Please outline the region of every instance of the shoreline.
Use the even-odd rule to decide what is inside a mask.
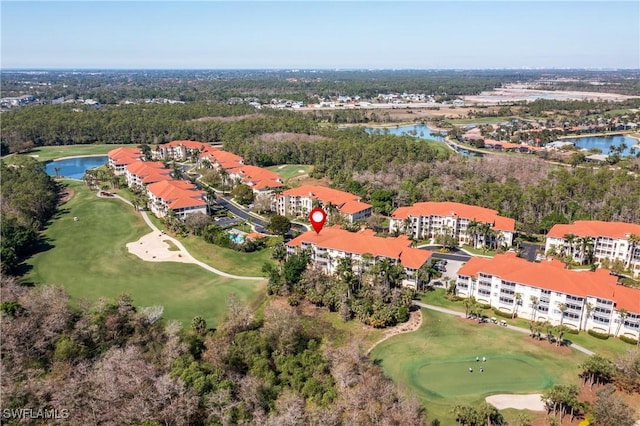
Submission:
[[[77,155],[62,157],[55,158],[53,159],[45,160],[42,162],[46,163],[64,160],[79,158],[98,157],[108,157],[108,154],[86,154],[84,155]],[[37,159],[35,160],[39,160],[37,156],[30,155],[31,157]]]

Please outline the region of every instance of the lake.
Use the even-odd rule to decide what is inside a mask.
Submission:
[[[369,133],[379,133],[384,134],[386,133],[397,136],[406,135],[424,139],[427,139],[443,143],[447,143],[441,132],[436,131],[423,124],[418,125],[398,126],[394,127],[374,128],[366,128],[365,130]],[[467,150],[463,148],[458,148],[455,146],[449,145],[459,153],[466,156],[470,156],[483,157],[482,153]]]
[[[102,154],[101,156],[79,157],[57,160],[46,163],[45,168],[47,173],[51,176],[56,176],[81,180],[86,170],[92,169],[103,165],[108,162],[108,156]],[[56,168],[58,169],[56,174]]]
[[[616,135],[614,136],[604,136],[582,137],[566,139],[563,139],[574,143],[577,147],[587,149],[597,148],[601,150],[604,155],[609,154],[609,148],[612,146],[619,146],[624,143],[627,147],[622,153],[622,156],[632,156],[631,148],[635,145],[640,143],[637,139],[622,135]],[[636,152],[640,151],[636,148]]]

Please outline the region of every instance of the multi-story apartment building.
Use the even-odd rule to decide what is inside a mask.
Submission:
[[[198,190],[191,182],[182,180],[171,180],[169,181],[161,181],[147,185],[147,194],[149,198],[149,207],[154,214],[158,217],[165,217],[171,209],[177,217],[184,219],[187,215],[198,212],[206,213],[207,202],[204,200],[205,192]]]
[[[640,274],[640,225],[636,224],[620,222],[590,221],[577,221],[572,224],[557,224],[553,226],[546,236],[545,250],[548,252],[553,251],[571,256],[575,261],[581,262],[586,261],[588,257],[597,262],[601,262],[605,259],[612,261],[619,260],[636,275]]]
[[[269,194],[274,190],[284,186],[279,174],[266,169],[250,165],[240,165],[236,167],[228,169],[229,178],[233,180],[241,182],[251,187],[255,194]]]
[[[438,235],[449,235],[457,238],[460,243],[479,246],[483,240],[493,240],[498,246],[502,245],[511,246],[513,242],[513,236],[515,229],[515,219],[500,216],[497,211],[481,207],[451,202],[421,202],[408,207],[401,207],[395,210],[390,221],[389,232],[400,232],[411,235],[416,239],[426,239],[433,238]],[[468,229],[470,222],[478,224],[474,230]],[[482,225],[488,225],[484,232]],[[489,234],[488,230],[494,231]]]
[[[184,140],[178,140],[159,145],[151,151],[152,158],[162,160],[184,160],[195,159],[206,153],[208,151],[214,149],[211,145],[196,141]]]
[[[368,228],[354,233],[343,229],[338,225],[322,229],[319,233],[309,231],[293,239],[287,243],[287,249],[290,254],[298,250],[309,250],[313,264],[329,273],[334,273],[341,258],[350,258],[355,272],[360,272],[382,259],[387,259],[392,263],[402,265],[405,274],[403,285],[413,287],[419,286],[426,279],[426,275],[420,273],[431,257],[432,252],[410,247],[411,241],[405,236],[385,238],[375,236],[374,231]]]
[[[138,148],[121,147],[108,152],[108,165],[113,170],[116,175],[124,174],[126,171],[126,166],[134,163],[140,161],[143,157],[142,151]]]
[[[345,192],[321,186],[306,185],[297,188],[286,190],[276,196],[274,203],[274,209],[279,215],[302,216],[306,216],[313,208],[316,203],[330,213],[332,208],[344,216],[349,222],[353,222],[364,219],[372,215],[372,205],[361,202],[361,197]]]
[[[565,269],[564,264],[557,260],[545,260],[541,263],[529,262],[518,257],[511,251],[491,259],[476,257],[467,262],[458,272],[456,291],[459,296],[466,297],[474,296],[480,303],[487,304],[504,312],[515,313],[520,317],[536,321],[548,321],[554,324],[561,324],[574,329],[587,329],[618,336],[624,335],[636,339],[640,338],[640,290],[617,284],[617,277],[610,274],[608,270],[600,269],[593,271],[574,271]]]
[[[131,188],[135,186],[144,186],[148,184],[166,180],[172,180],[171,170],[165,168],[163,162],[157,162],[137,161],[126,166],[125,171],[127,181],[127,185]]]

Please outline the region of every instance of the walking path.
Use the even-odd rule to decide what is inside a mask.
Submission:
[[[221,271],[194,258],[178,240],[165,234],[157,228],[149,218],[145,211],[139,211],[146,224],[152,229],[152,232],[141,237],[138,241],[127,244],[128,251],[146,261],[157,262],[171,261],[195,264],[217,275],[238,280],[264,280],[264,277],[239,276]],[[98,196],[102,198],[116,198],[133,207],[133,204],[124,198],[116,194],[108,197],[102,196],[98,192]],[[171,244],[173,244],[179,250],[172,250]]]
[[[466,317],[465,313],[433,305],[427,304],[420,302],[414,301],[413,304],[420,307],[451,315],[457,316],[461,318],[465,318]],[[591,356],[596,353],[583,347],[572,343],[570,347]],[[530,334],[530,330],[524,328],[511,325],[507,325],[506,328],[526,334]]]

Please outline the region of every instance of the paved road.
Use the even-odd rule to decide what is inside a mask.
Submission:
[[[421,249],[433,251],[433,257],[435,258],[455,261],[466,262],[473,256],[463,251],[457,250],[447,253],[440,252],[438,251],[442,246],[424,245],[417,247]]]
[[[456,311],[445,308],[416,301],[413,301],[413,304],[420,307],[439,312],[460,317],[461,318],[465,318],[465,313],[463,312]],[[583,347],[575,344],[571,344],[570,347],[591,356],[595,354],[594,352]],[[505,328],[526,334],[530,334],[530,330],[524,328],[511,325],[507,325]]]
[[[536,260],[536,251],[544,253],[544,245],[535,243],[522,242],[520,245],[522,249],[523,253],[523,257],[527,259],[528,261],[533,262]]]

